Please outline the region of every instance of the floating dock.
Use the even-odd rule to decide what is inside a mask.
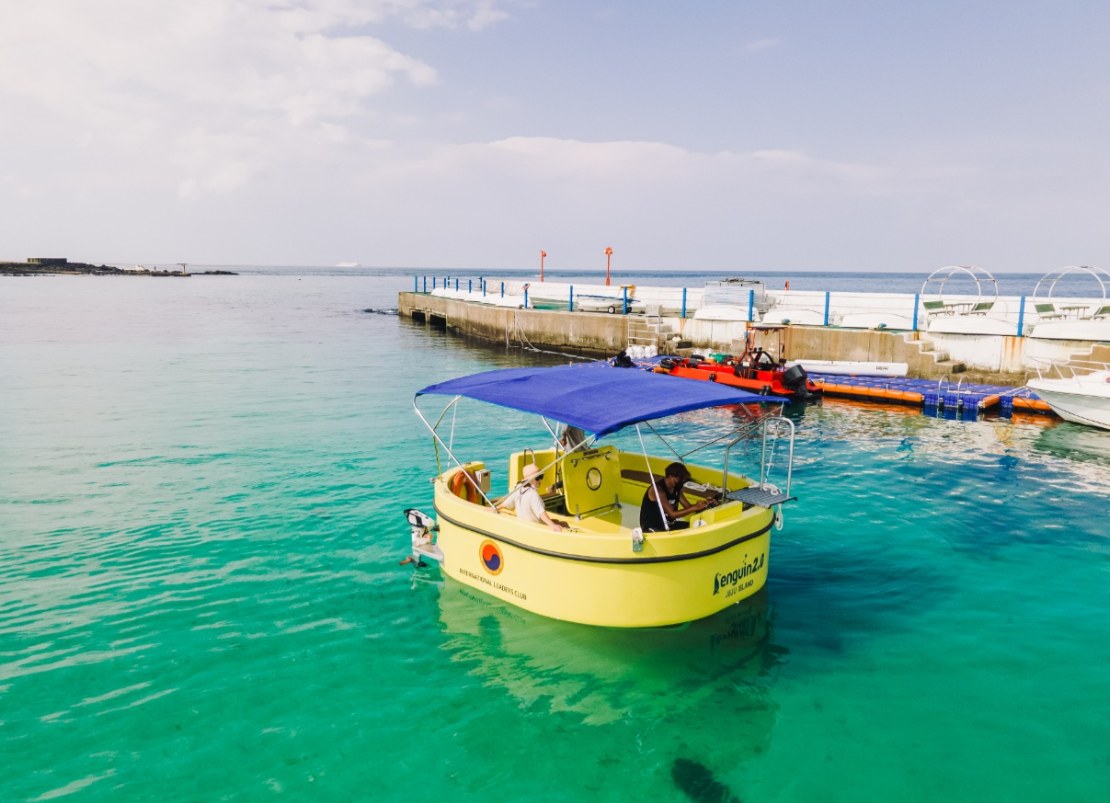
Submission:
[[[922,406],[929,410],[938,410],[968,418],[975,418],[981,413],[995,410],[1004,417],[1012,414],[1014,410],[1052,414],[1051,408],[1027,387],[1014,387],[998,385],[983,385],[946,380],[832,375],[811,373],[810,377],[825,395],[847,397],[878,402]]]

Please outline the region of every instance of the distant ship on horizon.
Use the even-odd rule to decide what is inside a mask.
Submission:
[[[360,263],[352,261],[344,261],[336,264],[336,268],[355,268],[360,267]]]

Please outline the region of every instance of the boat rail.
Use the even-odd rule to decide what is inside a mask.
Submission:
[[[1074,379],[1084,377],[1096,372],[1110,371],[1110,363],[1098,361],[1072,360],[1063,363],[1042,358],[1030,357],[1029,360],[1033,365],[1039,379],[1045,380]]]
[[[1082,265],[1071,265],[1050,272],[1040,279],[1034,289],[1033,296],[1033,302],[1053,303],[1053,295],[1058,285],[1062,280],[1066,282],[1075,277],[1087,277],[1097,284],[1100,298],[1105,302],[1107,290],[1107,284],[1110,284],[1110,274],[1097,267]]]
[[[951,315],[984,314],[990,311],[998,298],[998,283],[994,276],[984,269],[974,266],[962,266],[952,265],[937,270],[930,274],[923,284],[919,293],[927,316],[939,314]],[[968,280],[975,283],[976,293],[974,301],[968,302],[963,298],[945,297],[945,288],[950,280]]]
[[[727,493],[728,498],[766,507],[770,507],[794,499],[791,495],[792,474],[795,439],[795,426],[793,421],[780,415],[765,415],[755,419],[739,430],[736,436],[724,448],[723,480],[727,478],[729,458],[732,448],[741,442],[750,443],[758,435],[761,445],[759,484]],[[787,454],[785,464],[785,477],[782,486],[772,483],[771,479],[780,440],[786,440]]]

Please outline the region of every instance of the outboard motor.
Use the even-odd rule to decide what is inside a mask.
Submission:
[[[799,365],[793,365],[785,370],[782,375],[781,380],[784,387],[793,392],[795,398],[802,400],[808,400],[817,396],[808,388],[808,376],[804,368]]]
[[[421,559],[421,554],[429,554],[433,541],[432,533],[436,531],[437,527],[434,519],[426,514],[416,509],[405,509],[404,513],[411,529],[412,554],[401,564],[414,563],[418,566],[426,565]]]

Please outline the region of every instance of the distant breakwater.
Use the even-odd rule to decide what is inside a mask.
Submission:
[[[188,277],[194,275],[237,275],[234,271],[212,270],[195,273],[191,273],[184,270],[172,270],[153,268],[139,268],[127,269],[106,265],[95,265],[87,263],[69,262],[59,265],[44,265],[21,262],[0,262],[0,275],[9,276],[72,275],[144,276],[163,277]]]

